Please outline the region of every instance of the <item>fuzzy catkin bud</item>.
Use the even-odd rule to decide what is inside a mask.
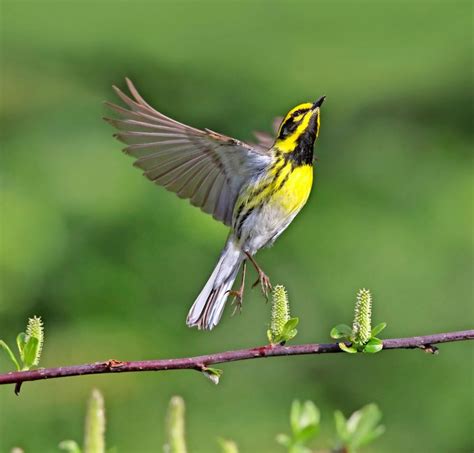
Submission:
[[[285,287],[282,285],[276,285],[273,291],[272,303],[271,320],[270,330],[273,338],[277,337],[281,334],[286,323],[290,318],[289,306],[287,294]]]
[[[357,295],[357,301],[355,307],[355,314],[352,328],[353,332],[352,333],[354,342],[360,344],[365,344],[371,339],[371,321],[372,301],[372,297],[370,291],[366,289],[360,289]]]
[[[179,396],[173,396],[170,401],[168,410],[167,419],[168,442],[165,446],[165,453],[186,453],[187,451],[185,436],[185,404],[183,399]]]
[[[104,453],[106,448],[105,441],[105,434],[106,424],[104,400],[103,396],[99,390],[94,389],[89,400],[88,405],[85,425],[84,448],[84,453]]]
[[[42,350],[44,339],[44,328],[43,323],[40,317],[34,316],[33,318],[29,318],[26,330],[27,337],[37,338],[38,342],[38,346],[36,354],[34,361],[32,365],[38,366]]]

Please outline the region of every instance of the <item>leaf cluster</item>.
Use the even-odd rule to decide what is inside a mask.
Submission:
[[[347,420],[341,411],[335,411],[334,416],[337,438],[333,452],[357,453],[360,447],[366,446],[380,436],[385,430],[384,426],[378,424],[383,416],[376,404],[369,404],[355,412]],[[290,416],[291,435],[279,434],[276,441],[286,448],[288,453],[311,453],[313,450],[309,448],[308,444],[320,434],[320,411],[313,402],[307,401],[302,404],[296,399],[292,404]]]
[[[384,433],[385,428],[379,424],[382,414],[378,407],[374,404],[368,404],[346,419],[341,411],[336,411],[334,415],[337,435],[337,439],[331,452],[357,453],[361,447],[368,445]],[[291,434],[279,434],[275,440],[286,449],[288,453],[310,453],[314,451],[309,447],[309,443],[319,435],[321,416],[318,407],[311,401],[300,402],[294,399],[290,411],[290,420]],[[105,436],[106,428],[105,405],[103,396],[99,390],[93,389],[87,405],[84,433],[84,443],[82,448],[75,440],[67,440],[60,442],[59,448],[69,453],[116,453],[118,449],[114,447],[106,449],[106,443]],[[167,442],[163,447],[164,453],[184,453],[188,452],[185,429],[185,402],[180,396],[173,396],[169,404],[166,419]],[[217,438],[222,453],[240,453],[237,444],[231,439]],[[13,448],[12,452],[23,450]]]
[[[331,330],[330,334],[331,338],[342,340],[339,344],[340,349],[346,352],[351,353],[363,352],[366,353],[376,353],[383,349],[383,341],[375,336],[384,330],[387,324],[383,322],[372,328],[371,336],[367,343],[361,343],[357,342],[352,329],[347,324],[338,324]],[[349,341],[350,345],[345,344]]]
[[[290,414],[291,435],[279,434],[276,439],[278,443],[286,447],[289,453],[309,453],[312,451],[306,445],[319,434],[320,428],[320,412],[316,405],[311,401],[306,401],[302,403],[298,400],[294,400],[291,407]]]
[[[340,349],[346,352],[351,353],[363,352],[366,353],[376,353],[383,349],[383,342],[377,336],[387,325],[384,321],[372,329],[372,296],[370,290],[364,288],[358,291],[354,312],[354,319],[352,324],[352,328],[345,324],[338,324],[330,331],[330,336],[335,339],[342,340],[339,344]]]
[[[270,329],[267,332],[267,336],[269,340],[270,344],[274,345],[279,344],[283,345],[288,341],[292,339],[297,335],[297,331],[296,327],[299,322],[299,317],[293,317],[286,321],[282,328],[277,334],[273,333]]]
[[[17,371],[28,371],[33,367],[39,365],[44,339],[44,327],[41,318],[34,316],[33,318],[29,318],[28,323],[26,328],[26,332],[21,332],[17,335],[16,342],[19,354],[19,360],[15,355],[11,349],[4,340],[0,340],[0,346],[4,349]]]
[[[339,440],[339,446],[349,453],[356,453],[360,448],[372,442],[385,432],[385,427],[379,424],[382,417],[382,413],[376,405],[372,403],[367,405],[355,412],[347,420],[341,411],[336,411],[334,415],[335,419],[336,429]]]
[[[295,317],[290,317],[290,308],[287,291],[283,285],[276,285],[272,293],[271,316],[271,320],[269,328],[267,331],[267,337],[271,345],[284,344],[296,336],[297,332],[296,326],[299,324],[299,318]]]

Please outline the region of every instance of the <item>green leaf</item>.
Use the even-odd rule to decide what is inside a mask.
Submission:
[[[374,337],[377,335],[386,328],[387,324],[386,322],[383,322],[379,324],[372,329],[372,337]]]
[[[297,329],[294,329],[284,334],[281,342],[285,342],[290,340],[294,338],[297,334]]]
[[[218,441],[221,447],[221,452],[224,453],[238,453],[238,449],[237,445],[234,441],[220,438]]]
[[[299,443],[305,443],[317,436],[319,430],[319,426],[312,424],[314,425],[310,425],[306,426],[298,432],[298,433],[295,437],[295,441]]]
[[[358,352],[356,348],[352,346],[348,347],[345,343],[341,342],[337,345],[339,345],[340,349],[348,353],[356,353]]]
[[[311,401],[307,400],[304,404],[302,408],[300,419],[301,418],[300,424],[305,426],[312,425],[319,425],[320,419],[320,412],[317,406]]]
[[[76,441],[70,440],[65,440],[59,443],[59,448],[69,453],[81,453],[81,450],[79,446]]]
[[[22,362],[24,359],[24,349],[27,341],[27,337],[25,333],[23,332],[22,332],[18,334],[16,339],[17,345],[20,355]]]
[[[336,428],[337,433],[341,441],[345,443],[349,438],[349,432],[346,425],[347,421],[345,417],[341,411],[337,410],[336,412],[335,410],[334,416]]]
[[[206,378],[207,378],[213,383],[216,385],[219,384],[220,378],[223,374],[223,370],[213,368],[203,367],[202,372]]]
[[[377,338],[371,338],[365,347],[364,346],[363,352],[368,353],[376,353],[382,350],[383,348],[383,344],[381,340]]]
[[[22,370],[28,370],[36,364],[37,356],[39,349],[40,345],[38,339],[33,337],[29,337],[24,348],[23,361],[23,365]]]
[[[0,340],[0,347],[2,347],[5,351],[15,366],[18,371],[20,371],[20,366],[15,356],[12,351],[6,343],[2,340]]]
[[[297,317],[292,317],[294,318],[290,318],[285,324],[283,328],[283,332],[293,330],[297,326],[299,322],[299,318]]]
[[[273,345],[279,344],[283,344],[288,341],[295,337],[297,333],[297,329],[295,329],[299,322],[299,318],[295,317],[288,320],[283,327],[279,335],[274,335],[271,330],[267,330],[267,335],[269,342]]]
[[[385,432],[385,426],[381,425],[379,425],[373,430],[365,435],[360,444],[361,447],[367,445],[371,443],[379,437]]]
[[[348,325],[344,324],[339,324],[332,328],[330,334],[331,338],[335,339],[348,338],[352,335],[352,330]]]
[[[296,442],[305,442],[316,435],[319,427],[320,417],[320,412],[316,405],[311,401],[305,401],[303,405],[298,401],[294,401],[292,405],[291,414],[291,425],[294,436]]]
[[[298,325],[299,319],[300,318],[295,317],[290,319],[285,323],[281,333],[278,338],[278,343],[282,343],[281,342],[290,340],[295,337],[297,333],[297,329],[294,328]]]
[[[319,432],[320,416],[320,412],[316,405],[311,401],[306,401],[302,404],[299,400],[294,400],[292,403],[290,413],[290,423],[292,434],[291,436],[280,434],[277,437],[277,442],[286,447],[289,453],[311,453],[311,450],[304,446],[307,442],[314,438]]]
[[[301,411],[301,404],[299,400],[293,400],[291,407],[290,414],[290,425],[293,433],[296,434],[298,433],[300,428],[299,423]]]
[[[291,444],[291,439],[288,435],[284,434],[278,434],[276,437],[276,441],[281,445],[288,448]]]
[[[346,425],[348,427],[350,434],[349,447],[356,449],[363,445],[365,445],[376,437],[381,434],[380,430],[377,426],[378,422],[381,420],[382,414],[377,405],[373,404],[369,404],[352,414]]]
[[[369,344],[365,346],[363,350],[364,353],[369,353],[373,354],[379,352],[383,349],[383,346],[381,345],[371,345]]]

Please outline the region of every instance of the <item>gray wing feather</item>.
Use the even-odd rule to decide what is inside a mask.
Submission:
[[[133,99],[114,86],[114,90],[127,107],[126,108],[107,102],[107,106],[119,116],[104,119],[117,129],[116,138],[127,145],[124,151],[135,158],[134,165],[142,169],[147,178],[175,193],[180,197],[189,199],[192,204],[199,207],[227,225],[231,224],[234,204],[242,186],[269,164],[271,156],[260,147],[255,147],[235,139],[219,134],[208,129],[200,130],[174,120],[155,110],[142,98],[130,80],[126,81]]]
[[[280,125],[283,121],[283,117],[276,117],[272,124],[272,134],[267,132],[258,131],[254,131],[254,134],[257,140],[256,146],[263,150],[267,150],[271,148],[275,141]]]

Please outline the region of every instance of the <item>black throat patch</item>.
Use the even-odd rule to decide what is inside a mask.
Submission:
[[[312,165],[313,161],[313,149],[317,131],[317,119],[318,115],[313,115],[308,126],[303,134],[298,139],[296,148],[291,152],[287,154],[288,159],[292,161],[295,166],[306,165]]]

